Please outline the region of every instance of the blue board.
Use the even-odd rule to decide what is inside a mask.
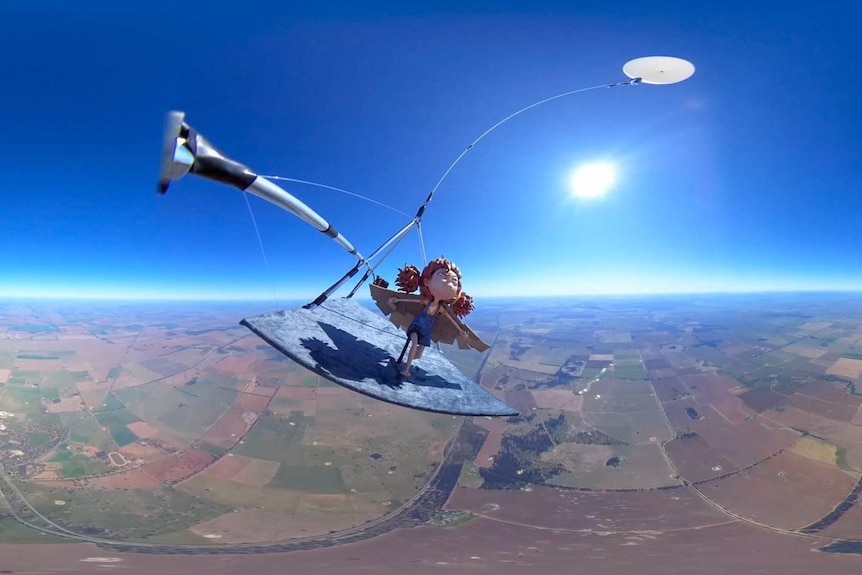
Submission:
[[[333,382],[355,391],[380,400],[403,406],[427,411],[458,415],[499,416],[518,415],[518,411],[505,404],[468,378],[435,348],[427,347],[422,357],[411,364],[411,376],[402,379],[398,377],[399,366],[395,363],[406,341],[406,335],[381,315],[362,306],[351,298],[331,299],[312,309],[301,308],[269,313],[244,319],[241,323],[276,349],[313,372]]]

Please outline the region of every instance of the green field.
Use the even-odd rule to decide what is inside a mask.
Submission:
[[[16,324],[14,325],[9,325],[8,328],[9,331],[29,333],[32,334],[38,333],[53,332],[60,331],[56,326],[48,324],[38,324],[26,325]]]
[[[68,371],[64,370],[50,373],[47,378],[49,384],[63,388],[74,386],[76,383],[90,380],[90,376],[88,371]]]
[[[56,355],[47,354],[31,353],[23,353],[17,355],[17,359],[34,360],[53,360],[60,359],[60,357]]]
[[[647,373],[642,364],[638,363],[639,364],[615,364],[613,370],[614,376],[621,379],[630,379],[641,380],[647,378]]]
[[[93,411],[97,413],[102,413],[122,409],[126,406],[112,393],[107,398],[102,404],[93,410]]]
[[[244,443],[234,448],[233,452],[240,455],[273,461],[296,463],[296,459],[302,456],[302,439],[306,428],[314,419],[304,417],[302,412],[295,411],[290,414],[290,419],[284,419],[267,414],[260,416],[244,439]],[[294,422],[293,427],[289,422]]]
[[[317,493],[335,494],[347,492],[340,469],[333,466],[316,467],[310,466],[281,464],[275,476],[267,486],[289,490]]]
[[[11,377],[20,378],[32,379],[36,379],[40,378],[40,372],[37,370],[27,370],[13,369],[11,372]]]
[[[61,523],[72,531],[80,532],[98,525],[99,535],[112,539],[146,541],[151,537],[166,533],[180,531],[230,511],[230,508],[167,488],[153,491],[136,490],[116,491],[88,490],[70,490],[62,488],[46,488],[29,483],[21,483],[19,487],[32,505],[41,513],[51,520]],[[56,500],[66,501],[66,505],[60,506],[55,504]]]
[[[118,366],[110,368],[107,374],[107,379],[115,379],[119,377],[121,370],[122,369]]]
[[[101,450],[107,450],[113,446],[110,439],[95,418],[87,414],[81,419],[72,424],[70,428],[69,439],[71,441],[94,446]]]
[[[60,473],[61,477],[66,478],[73,478],[84,477],[103,473],[108,470],[108,466],[104,463],[81,454],[75,454],[69,460],[65,462]]]
[[[113,392],[116,398],[140,418],[183,438],[193,438],[198,436],[215,422],[233,403],[238,396],[238,390],[242,384],[236,378],[212,374],[207,374],[200,377],[193,387],[173,387],[164,382],[156,382]]]
[[[12,352],[0,351],[0,369],[10,369],[14,366],[14,362],[16,357],[15,353]]]
[[[121,409],[96,415],[98,422],[103,426],[107,428],[114,442],[121,447],[134,442],[138,438],[125,426],[131,423],[141,420],[127,409]]]
[[[318,376],[314,375],[309,375],[303,377],[301,381],[301,386],[308,387],[316,387],[317,385]]]
[[[29,413],[41,413],[41,390],[37,387],[22,387],[11,385],[7,386],[0,397],[0,410],[14,413],[18,412]]]

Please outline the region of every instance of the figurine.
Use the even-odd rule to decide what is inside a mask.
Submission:
[[[481,352],[490,347],[460,320],[474,310],[472,298],[462,291],[460,269],[443,256],[428,263],[421,272],[417,267],[405,264],[399,271],[396,282],[400,292],[388,291],[378,280],[371,285],[371,295],[383,313],[390,316],[391,322],[406,331],[408,339],[397,363],[402,360],[408,345],[410,346],[405,367],[398,375],[408,377],[412,361],[421,358],[425,347],[429,346],[432,342],[457,343],[461,349],[475,349]],[[420,295],[412,294],[418,287]]]

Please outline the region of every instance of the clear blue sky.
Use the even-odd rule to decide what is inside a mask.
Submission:
[[[0,3],[0,150],[2,225],[0,294],[147,297],[313,297],[352,265],[353,259],[305,223],[257,198],[250,197],[270,266],[266,269],[246,204],[237,189],[187,176],[161,198],[155,190],[164,113],[174,108],[223,151],[262,174],[277,174],[346,188],[412,213],[460,150],[493,123],[527,104],[568,90],[625,80],[620,67],[631,58],[654,54],[684,57],[698,66],[693,78],[675,86],[640,86],[588,92],[541,106],[506,124],[474,148],[441,186],[422,223],[429,257],[444,254],[462,266],[465,290],[478,296],[787,289],[862,289],[862,116],[859,112],[859,8],[852,2],[814,3],[800,9],[779,1],[703,9],[693,2],[430,2],[431,8],[403,8],[404,2],[329,2],[302,9],[247,2],[239,9],[149,7],[134,11],[94,2],[72,9],[35,2]],[[326,217],[366,254],[407,221],[404,216],[332,191],[288,183],[285,187]],[[573,200],[565,183],[572,168],[594,159],[614,160],[620,179],[610,194],[597,201]],[[422,263],[415,233],[380,269],[390,280],[403,262]]]

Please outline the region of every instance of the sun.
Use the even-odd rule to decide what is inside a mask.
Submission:
[[[574,171],[570,178],[570,187],[574,196],[582,198],[595,198],[603,196],[613,185],[616,180],[616,169],[612,164],[605,162],[595,162],[581,166]]]

